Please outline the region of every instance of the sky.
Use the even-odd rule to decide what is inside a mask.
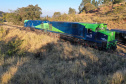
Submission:
[[[1,0],[0,3],[0,11],[7,12],[9,12],[11,10],[13,11],[17,9],[17,8],[26,7],[29,5],[34,5],[38,4],[39,8],[40,6],[42,10],[42,15],[40,16],[44,17],[48,15],[48,16],[52,16],[54,13],[55,12],[61,12],[61,14],[66,13],[68,13],[69,9],[69,7],[74,8],[78,13],[78,8],[82,0]]]

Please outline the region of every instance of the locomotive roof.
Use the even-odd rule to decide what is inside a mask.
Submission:
[[[106,23],[99,23],[95,22],[97,23],[93,23],[81,22],[71,22],[59,21],[50,21],[53,22],[60,22],[71,23],[80,23],[91,24],[104,24]],[[107,25],[108,24],[106,24],[106,25]]]
[[[71,22],[59,21],[49,21],[51,22],[59,22],[72,23],[79,23],[92,24],[104,24],[106,23],[99,23],[95,22],[97,23],[93,23],[81,22]],[[30,21],[47,21],[49,20],[26,20],[23,22]],[[106,25],[107,25],[108,24],[106,24]]]

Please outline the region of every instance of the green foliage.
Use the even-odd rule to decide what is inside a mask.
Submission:
[[[61,13],[59,12],[55,12],[53,16],[53,17],[57,17],[61,16]]]
[[[3,23],[3,21],[4,20],[0,19],[0,23]]]
[[[82,2],[84,5],[88,3],[91,3],[91,0],[82,0]]]
[[[61,15],[56,17],[53,16],[52,18],[48,18],[48,20],[53,21],[69,21],[70,18],[68,14],[65,13]]]
[[[3,27],[0,27],[0,33],[4,33],[4,31]]]
[[[10,56],[11,56],[18,53],[20,51],[19,46],[22,44],[23,40],[20,40],[19,39],[9,42],[7,46],[8,46],[7,54]]]
[[[124,6],[120,6],[114,7],[114,12],[113,10],[114,14],[118,14],[124,12],[126,5],[122,5]]]
[[[6,36],[6,31],[2,28],[4,27],[0,27],[0,40],[3,39],[4,36]]]
[[[5,20],[9,22],[13,22],[15,24],[19,24],[22,20],[21,16],[19,14],[13,13],[5,13],[7,14],[3,14],[3,21],[5,21]]]
[[[74,9],[70,7],[68,13],[69,14],[76,14],[76,13],[75,9]]]
[[[80,14],[82,12],[85,5],[85,4],[90,3],[91,3],[91,0],[82,0],[82,2],[80,4],[79,9],[78,7]]]
[[[0,11],[0,23],[4,22],[3,21],[2,19],[4,12]]]
[[[102,0],[103,4],[111,2],[114,4],[119,3],[123,1],[126,1],[124,0]]]
[[[113,4],[119,3],[125,0],[113,0]]]
[[[26,19],[36,20],[40,19],[40,15],[42,14],[41,10],[43,10],[39,7],[37,6],[39,5],[32,6],[34,5],[29,5],[29,6],[17,9],[17,13],[21,16],[23,21]]]
[[[61,14],[61,20],[63,20],[64,21],[69,19],[69,17],[65,12],[62,16]]]
[[[88,11],[96,9],[96,8],[93,4],[89,3],[87,3],[86,5],[85,3],[84,9],[87,13]]]
[[[2,14],[5,12],[1,11],[0,11],[0,17],[2,17]]]
[[[5,54],[2,54],[1,47],[0,49],[0,61],[4,60]]]
[[[92,4],[95,5],[95,0],[92,0]]]
[[[92,4],[97,7],[98,7],[98,1],[92,0]]]
[[[103,3],[107,3],[111,1],[112,0],[103,0]]]
[[[91,0],[87,1],[89,0],[82,0],[82,3],[81,1],[80,5],[78,9],[80,14],[83,10],[84,8],[84,7],[87,3],[91,3],[96,7],[101,6],[99,5],[105,4],[110,6],[111,3],[113,9],[113,4],[120,3],[126,0],[92,0],[92,3]]]
[[[80,13],[81,10],[80,5],[78,9]]]
[[[98,7],[98,1],[96,1],[95,4],[96,7]]]
[[[2,20],[5,21],[6,19],[6,14],[8,13],[3,13],[2,16]]]
[[[98,5],[101,5],[103,2],[103,0],[98,0]]]
[[[30,5],[26,7],[19,8],[15,11],[10,13],[4,13],[2,18],[4,22],[5,20],[9,22],[13,22],[15,24],[20,24],[24,22],[24,20],[28,19],[31,20],[36,20],[40,19],[40,15],[42,14],[41,10],[43,10],[39,7],[37,6],[39,5],[32,6],[34,5]]]
[[[0,19],[0,23],[4,22],[2,21],[4,20]]]

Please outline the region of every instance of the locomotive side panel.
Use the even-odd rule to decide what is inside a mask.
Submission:
[[[84,33],[83,35],[84,32],[83,31],[85,27],[86,26],[83,26],[77,23],[67,22],[49,22],[53,25],[52,26],[58,29],[64,33],[62,34],[67,34],[68,36],[68,34],[72,36],[75,36],[84,37]]]

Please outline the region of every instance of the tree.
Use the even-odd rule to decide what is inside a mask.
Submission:
[[[101,3],[106,4],[104,3],[112,2],[114,4],[119,3],[125,0],[98,0],[99,4],[103,4]]]
[[[78,9],[80,13],[81,10],[80,5]]]
[[[88,3],[91,3],[91,0],[82,0],[82,2],[84,5]]]
[[[76,13],[75,9],[74,9],[70,7],[68,13],[69,14],[76,14]]]
[[[112,1],[111,0],[103,0],[103,3],[107,3]]]
[[[40,15],[42,14],[41,10],[43,10],[39,7],[37,6],[39,5],[32,6],[34,5],[30,5],[26,7],[18,8],[17,10],[13,11],[10,12],[12,13],[7,13],[3,14],[3,20],[5,20],[9,22],[13,22],[15,24],[19,24],[25,22],[23,21],[27,19],[30,20],[36,20],[40,19]]]
[[[95,3],[95,0],[92,0],[92,4],[95,5],[96,1]]]
[[[111,12],[113,8],[113,6],[114,4],[119,3],[125,0],[112,0],[112,7]]]
[[[96,7],[98,7],[98,1],[96,1],[95,4]]]
[[[59,12],[55,12],[53,16],[53,17],[57,17],[61,16],[61,13]]]
[[[91,3],[91,0],[82,0],[82,2],[81,2],[79,7],[78,10],[79,8],[79,12],[80,14],[83,10],[85,4],[90,3]]]
[[[29,6],[21,8],[20,7],[17,11],[18,13],[22,18],[23,20],[27,19],[36,20],[40,19],[40,15],[42,14],[41,10],[43,10],[39,7],[37,6],[39,5],[32,6],[34,5],[29,5]]]
[[[93,4],[89,3],[87,3],[86,5],[85,3],[84,9],[87,13],[88,11],[96,9],[96,8]]]
[[[102,5],[103,1],[104,0],[98,0],[98,5]]]
[[[97,7],[98,7],[98,1],[92,0],[92,4]]]
[[[120,3],[125,0],[112,0],[113,4]]]
[[[2,17],[2,14],[5,12],[1,11],[0,11],[0,17]]]

